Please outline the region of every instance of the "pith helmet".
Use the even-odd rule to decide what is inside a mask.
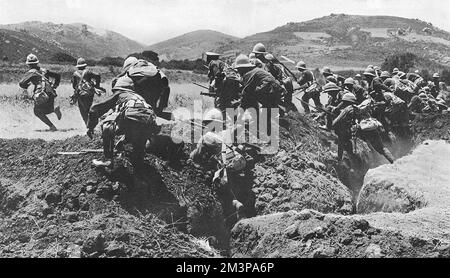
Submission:
[[[322,70],[322,74],[326,77],[332,75],[331,69],[328,67],[324,67]]]
[[[389,72],[385,71],[383,71],[380,76],[382,78],[390,78],[390,76]]]
[[[334,83],[327,83],[323,88],[324,92],[327,93],[340,91],[340,88]]]
[[[347,78],[346,80],[345,78],[344,85],[354,85],[355,83],[354,79],[352,78]]]
[[[355,95],[352,93],[346,93],[342,98],[343,101],[351,102],[352,103],[356,103],[357,101]]]
[[[330,75],[326,77],[326,80],[329,82],[333,82],[331,83],[337,84],[337,79],[332,75]]]
[[[266,60],[269,61],[274,61],[275,59],[275,57],[271,54],[266,54],[265,57]]]
[[[433,78],[440,78],[440,77],[439,73],[434,73],[433,76]]]
[[[79,58],[77,61],[77,63],[76,67],[78,68],[82,68],[87,66],[87,64],[84,58]]]
[[[38,64],[39,62],[39,61],[36,55],[33,54],[29,54],[27,57],[26,63],[27,65]]]
[[[370,68],[367,68],[363,74],[363,75],[367,76],[371,76],[373,77],[377,76],[375,74],[375,70]]]
[[[137,63],[138,61],[139,60],[135,57],[131,56],[132,57],[128,57],[124,62],[123,69],[124,69],[132,65]]]
[[[306,70],[306,63],[303,61],[299,61],[296,66],[297,69],[300,70]]]
[[[204,117],[203,118],[204,121],[212,121],[223,122],[223,116],[221,111],[217,109],[212,109],[205,113]]]
[[[266,48],[262,43],[257,43],[254,47],[252,52],[254,53],[261,54],[265,54],[267,53]]]
[[[398,68],[394,68],[392,73],[394,74],[398,74],[399,70]]]
[[[251,63],[250,63],[249,59],[246,55],[242,54],[238,56],[235,61],[235,65],[234,68],[252,68],[256,66]]]

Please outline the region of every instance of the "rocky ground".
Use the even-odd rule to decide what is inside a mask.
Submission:
[[[312,118],[296,115],[291,115],[280,124],[281,148],[277,155],[255,157],[255,167],[244,175],[237,178],[233,185],[234,193],[245,204],[244,219],[237,224],[237,216],[220,193],[211,185],[212,171],[187,162],[187,155],[193,146],[188,144],[181,150],[163,137],[147,156],[145,166],[133,177],[121,171],[111,176],[93,169],[90,162],[101,154],[88,154],[76,156],[59,156],[57,152],[100,148],[100,137],[93,141],[79,136],[63,140],[51,141],[19,139],[0,140],[0,256],[7,257],[208,257],[220,255],[233,256],[334,256],[338,257],[383,256],[444,256],[447,251],[442,244],[432,240],[418,239],[417,248],[415,240],[403,234],[368,224],[356,216],[348,216],[355,213],[357,197],[367,170],[386,162],[379,155],[374,153],[368,145],[359,140],[357,148],[363,162],[356,170],[350,171],[351,162],[347,159],[337,164],[335,138],[331,133],[320,130]],[[443,121],[441,128],[429,137],[433,139],[443,137],[450,127],[449,116],[416,119],[414,125],[417,143],[428,136],[431,122]],[[169,158],[160,150],[168,150],[172,154]],[[398,145],[392,144],[391,148],[395,151]],[[315,230],[311,235],[309,229]]]
[[[392,165],[385,165],[369,171],[364,180],[362,189],[357,200],[357,214],[349,216],[334,214],[325,214],[312,210],[292,211],[261,216],[241,221],[232,230],[231,253],[233,257],[450,257],[449,230],[447,215],[448,178],[447,174],[450,145],[444,141],[428,141],[414,150],[412,154],[398,160]],[[427,139],[448,139],[450,115],[424,115],[415,119],[413,123],[414,136],[411,147]],[[396,145],[392,144],[390,149],[395,152]]]

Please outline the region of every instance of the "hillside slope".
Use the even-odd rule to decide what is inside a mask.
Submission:
[[[389,16],[367,16],[336,14],[323,17],[308,21],[296,23],[292,22],[267,32],[259,33],[240,39],[235,38],[211,31],[197,31],[151,46],[150,49],[158,52],[163,59],[196,59],[200,57],[201,52],[213,50],[222,53],[243,53],[248,54],[256,43],[261,42],[265,44],[270,52],[287,56],[294,60],[304,60],[312,67],[331,66],[333,70],[362,69],[369,64],[381,64],[386,56],[394,52],[407,50],[414,53],[420,58],[434,62],[436,67],[450,66],[450,33],[435,27],[431,24],[417,19],[411,19]]]
[[[264,42],[269,50],[279,55],[285,55],[296,60],[303,59],[309,64],[318,67],[328,65],[335,69],[362,68],[370,64],[381,64],[385,56],[397,51],[403,51],[407,50],[414,53],[418,56],[446,66],[450,66],[450,33],[439,29],[428,23],[415,19],[385,16],[364,16],[337,14],[332,15],[300,23],[289,23],[271,31],[250,36],[229,45],[220,47],[217,51],[236,50],[251,51],[253,45],[258,42]]]
[[[186,59],[193,60],[201,58],[203,52],[212,50],[217,48],[224,47],[237,40],[238,38],[222,33],[216,31],[206,30],[200,30],[192,32],[152,45],[147,48],[159,53],[160,59],[165,60],[169,60],[173,59],[178,60],[182,60]]]
[[[48,45],[52,45],[51,53],[62,52],[67,53],[75,57],[85,57],[91,59],[99,59],[108,56],[125,56],[129,54],[144,49],[141,44],[112,31],[98,29],[81,23],[69,24],[57,24],[34,21],[16,24],[4,25],[0,25],[1,32],[7,34],[13,31],[21,36],[23,42],[16,48],[21,52],[28,52],[30,41],[41,40],[37,48],[38,52],[44,52]],[[14,51],[4,51],[4,55],[15,57]],[[48,56],[44,54],[44,59]],[[12,40],[7,38],[5,40]]]

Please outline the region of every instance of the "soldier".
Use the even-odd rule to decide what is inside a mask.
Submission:
[[[430,89],[431,93],[435,99],[436,98],[437,98],[440,93],[440,77],[439,73],[434,73],[433,75],[433,79],[432,84]]]
[[[284,97],[284,107],[297,112],[296,106],[292,104],[292,96],[294,92],[293,80],[285,70],[285,68],[275,58],[272,54],[265,54],[265,58],[267,62],[265,66],[265,70],[272,74],[277,81],[284,87],[286,91],[286,95]]]
[[[27,90],[30,85],[34,85],[33,91],[34,111],[35,116],[37,117],[49,127],[50,131],[57,131],[57,129],[49,119],[47,116],[48,114],[55,113],[58,119],[61,120],[62,116],[59,106],[54,107],[54,102],[57,95],[55,90],[56,90],[60,83],[61,78],[60,74],[55,73],[39,67],[39,59],[33,54],[28,55],[26,63],[30,69],[20,81],[19,86],[23,89]],[[53,81],[49,80],[53,78]]]
[[[86,68],[87,66],[85,59],[79,58],[76,65],[77,71],[74,72],[72,79],[72,86],[74,90],[74,94],[70,97],[72,105],[78,102],[78,106],[83,120],[86,125],[87,123],[88,115],[94,99],[96,92],[95,88],[100,88],[101,78],[99,74],[97,74]]]
[[[399,69],[398,68],[394,68],[392,74],[393,75],[397,75],[399,73]]]
[[[384,97],[383,91],[392,92],[390,88],[385,85],[380,77],[376,77],[374,70],[369,68],[363,73],[369,85],[369,93],[370,97],[374,100],[375,107],[373,111],[373,115],[376,119],[382,123],[384,127],[387,135],[388,129],[388,125],[385,118],[386,100]]]
[[[352,137],[353,138],[357,136],[371,145],[376,151],[384,156],[390,163],[394,163],[394,158],[390,151],[383,145],[378,129],[365,130],[361,128],[362,116],[357,106],[355,106],[356,100],[355,96],[350,93],[346,93],[342,99],[344,104],[343,109],[339,116],[333,121],[333,126],[338,136],[338,160],[342,160],[343,153],[344,149],[352,160],[357,158],[353,151]]]
[[[271,74],[264,70],[256,67],[252,64],[250,62],[247,56],[241,54],[236,59],[235,68],[243,78],[243,87],[244,87],[241,101],[241,105],[244,110],[248,108],[254,108],[258,110],[260,105],[264,108],[278,108],[281,101],[281,97],[284,90]]]
[[[328,94],[329,97],[328,102],[325,108],[328,113],[324,112],[319,116],[321,117],[326,116],[326,122],[325,126],[321,126],[322,129],[328,130],[332,130],[332,123],[334,119],[335,118],[339,115],[341,107],[342,107],[342,92],[340,87],[333,83],[327,83],[323,88],[323,92]]]
[[[102,124],[102,133],[105,161],[93,161],[94,166],[99,167],[105,167],[110,169],[113,167],[114,151],[114,139],[115,135],[124,135],[123,150],[124,165],[130,174],[134,174],[135,168],[142,165],[145,152],[146,141],[151,138],[157,129],[155,121],[156,117],[151,106],[139,95],[135,93],[132,79],[127,76],[124,76],[118,79],[113,90],[113,95],[105,100],[91,107],[89,114],[87,126],[87,133],[88,137],[93,138],[94,130],[98,123],[98,119],[110,110],[114,110],[114,113],[107,117]]]
[[[332,127],[338,137],[338,155],[337,160],[341,162],[345,150],[349,156],[353,160],[357,158],[353,151],[352,139],[354,130],[352,129],[356,122],[359,118],[359,115],[356,106],[354,106],[356,103],[356,97],[350,93],[346,93],[342,98],[342,110],[339,115],[332,123]]]
[[[158,116],[164,109],[168,107],[168,103],[170,95],[170,88],[168,79],[162,71],[150,62],[143,60],[139,60],[134,57],[130,57],[125,60],[121,73],[113,81],[113,89],[118,79],[124,76],[130,76],[130,71],[134,71],[131,77],[134,84],[134,92],[143,97],[146,102],[151,105],[152,108]]]
[[[191,152],[190,159],[195,163],[203,165],[206,168],[216,172],[212,182],[218,186],[218,192],[226,205],[226,208],[232,207],[238,215],[238,219],[242,217],[244,206],[236,197],[234,190],[239,189],[239,183],[236,182],[237,174],[244,172],[247,166],[247,162],[244,156],[237,151],[237,148],[227,141],[232,139],[231,137],[234,132],[227,130],[217,130],[214,128],[203,135],[198,142],[195,150]],[[208,112],[203,119],[203,123],[205,126],[213,122],[217,122],[223,124],[224,119],[221,111],[214,109]]]
[[[266,63],[265,56],[265,55],[269,53],[266,51],[266,47],[261,43],[257,43],[254,47],[252,53],[255,54],[255,58],[258,59],[264,64]]]
[[[392,93],[384,93],[385,98],[387,102],[387,106],[385,111],[387,117],[390,121],[390,125],[396,128],[399,135],[406,137],[409,135],[409,115],[408,108],[406,102]]]
[[[241,87],[239,80],[240,78],[237,73],[230,68],[226,63],[220,60],[212,60],[209,65],[209,71],[208,76],[210,80],[210,92],[216,94],[215,103],[215,107],[225,112],[226,108],[232,108],[235,101],[239,99],[239,95]]]
[[[356,98],[357,101],[356,102],[358,105],[362,103],[363,101],[367,99],[367,95],[365,90],[360,86],[356,84],[355,80],[351,78],[347,78],[344,82],[344,89],[354,94]]]
[[[300,90],[304,90],[304,93],[302,97],[302,105],[304,109],[305,113],[310,113],[309,102],[311,98],[314,102],[317,108],[322,108],[323,106],[320,100],[320,95],[321,91],[318,85],[315,81],[314,75],[311,71],[306,68],[305,62],[299,61],[296,66],[296,67],[301,74],[298,80],[298,83],[300,87]]]

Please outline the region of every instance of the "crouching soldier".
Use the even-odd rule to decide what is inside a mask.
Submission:
[[[351,140],[358,137],[370,144],[376,151],[384,156],[390,163],[394,163],[394,158],[390,151],[383,145],[379,130],[382,124],[373,118],[363,119],[358,107],[356,105],[356,98],[352,93],[348,93],[343,96],[343,109],[341,113],[333,122],[333,126],[335,129],[338,136],[338,160],[342,159],[344,149],[351,158],[357,158],[353,151],[353,145]]]
[[[100,75],[95,73],[88,69],[85,59],[82,58],[78,59],[76,67],[77,71],[74,72],[72,79],[72,86],[74,90],[74,94],[70,97],[72,105],[78,102],[78,106],[83,120],[86,125],[87,123],[89,111],[93,103],[94,97],[97,92],[95,88],[100,88],[101,79]]]
[[[237,180],[239,174],[244,172],[247,168],[248,164],[242,149],[233,146],[231,137],[234,132],[229,132],[234,129],[220,130],[213,128],[210,131],[203,135],[200,139],[195,150],[191,152],[190,159],[195,163],[200,164],[216,172],[212,181],[216,187],[221,198],[224,203],[226,212],[229,207],[236,212],[239,220],[243,215],[244,206],[236,197],[235,191],[240,190],[239,185],[241,184]],[[213,124],[223,125],[223,116],[221,111],[214,109],[206,114],[203,121],[205,125]],[[234,213],[228,210],[230,214]]]
[[[62,116],[59,106],[54,107],[54,102],[57,95],[55,90],[60,85],[61,76],[58,74],[39,67],[39,59],[33,54],[28,55],[26,63],[30,69],[25,75],[19,83],[19,86],[23,89],[27,90],[30,85],[34,85],[32,98],[34,101],[34,115],[37,117],[49,127],[50,131],[57,131],[57,129],[47,116],[50,114],[55,113],[59,121]],[[49,80],[53,78],[53,81]]]
[[[94,128],[97,126],[99,118],[110,110],[115,112],[104,120],[102,124],[102,135],[104,150],[104,154],[106,161],[93,161],[93,164],[98,167],[103,167],[112,168],[114,156],[114,139],[115,135],[124,135],[123,150],[124,165],[130,174],[134,174],[134,169],[139,167],[143,162],[147,140],[151,138],[156,131],[156,117],[150,105],[139,95],[134,92],[133,82],[128,76],[124,76],[118,79],[113,90],[113,95],[102,102],[91,107],[89,114],[87,127],[88,127],[87,135],[92,139],[94,132]]]

